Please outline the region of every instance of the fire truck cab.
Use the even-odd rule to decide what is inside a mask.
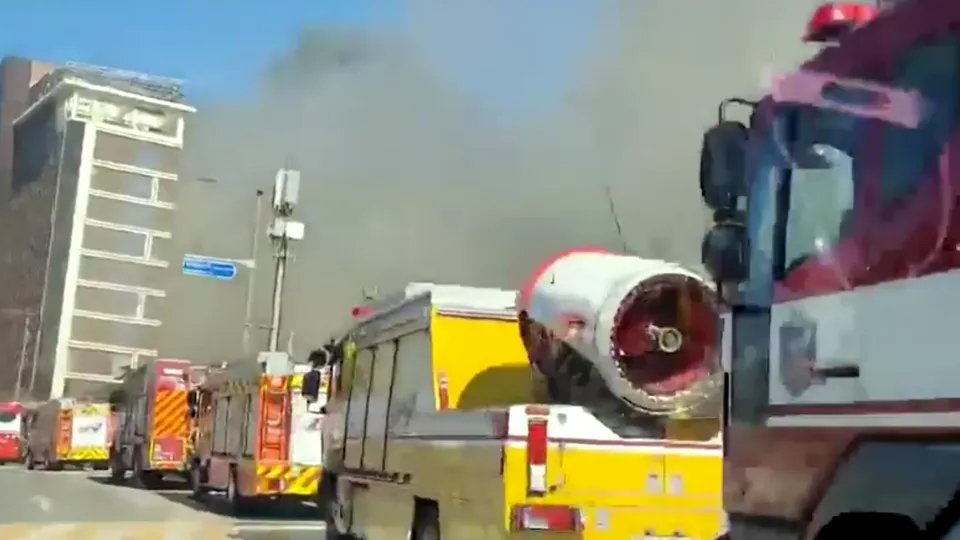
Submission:
[[[902,0],[879,11],[869,6],[832,4],[815,11],[806,38],[832,42],[797,70],[777,79],[766,98],[754,104],[750,126],[725,119],[704,134],[700,185],[705,204],[714,212],[715,223],[702,242],[704,264],[729,300],[722,341],[724,364],[730,375],[724,484],[725,504],[733,540],[833,540],[881,534],[899,538],[960,538],[960,369],[953,359],[960,313],[960,19],[960,3],[949,0]]]
[[[295,364],[273,352],[272,358],[232,362],[221,370],[210,372],[201,387],[197,406],[198,428],[195,450],[190,460],[191,482],[194,496],[198,498],[211,491],[225,492],[233,513],[245,514],[268,502],[314,500],[317,494],[322,464],[321,414],[316,408],[309,406],[301,394],[302,374],[308,370],[308,366]]]

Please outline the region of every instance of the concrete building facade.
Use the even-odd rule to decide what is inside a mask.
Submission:
[[[171,248],[185,120],[195,110],[185,103],[176,81],[107,69],[70,65],[43,74],[30,88],[23,110],[12,122],[13,146],[8,192],[0,234],[0,283],[23,283],[24,287],[0,288],[0,309],[10,308],[37,315],[32,327],[19,334],[0,325],[0,392],[10,394],[12,388],[28,389],[31,398],[104,394],[128,367],[157,355],[170,267],[180,265],[172,260]]]
[[[15,191],[12,180],[14,143],[13,138],[13,121],[22,114],[29,104],[31,86],[52,70],[51,66],[23,58],[9,57],[0,61],[0,231],[14,231],[0,236],[0,312],[0,399],[20,398],[18,389],[29,386],[32,373],[32,357],[38,345],[39,312],[38,308],[43,288],[42,270],[50,229],[50,214],[54,193],[48,184],[37,183]]]

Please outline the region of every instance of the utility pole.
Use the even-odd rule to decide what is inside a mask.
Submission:
[[[268,351],[278,351],[282,310],[283,292],[286,270],[286,265],[289,255],[289,251],[287,238],[283,236],[274,241],[276,248],[275,257],[276,261],[271,316]]]
[[[31,316],[29,312],[24,315],[23,322],[23,326],[20,352],[18,362],[16,385],[14,391],[14,400],[19,401],[21,397],[21,393],[23,385],[23,378],[28,346],[31,336],[30,326]],[[32,392],[32,380],[30,391]]]
[[[279,350],[279,338],[281,330],[281,318],[286,267],[290,254],[290,242],[302,240],[304,235],[304,224],[292,219],[293,211],[298,201],[300,181],[300,172],[292,169],[279,169],[275,177],[273,195],[273,219],[267,232],[274,246],[276,262],[268,351],[275,352]]]
[[[245,314],[242,341],[242,346],[244,354],[249,353],[250,343],[250,334],[253,326],[252,315],[256,283],[256,265],[255,263],[250,266],[248,279],[245,306]],[[255,203],[255,218],[251,241],[250,261],[256,261],[258,257],[259,243],[263,209],[263,199],[264,191],[257,188]]]

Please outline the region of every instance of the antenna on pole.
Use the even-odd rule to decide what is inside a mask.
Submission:
[[[621,223],[619,219],[612,193],[612,189],[609,184],[605,184],[604,187],[605,196],[607,200],[609,213],[614,225],[616,234],[618,239],[621,243],[622,248],[626,253],[635,254],[629,246],[624,236]]]

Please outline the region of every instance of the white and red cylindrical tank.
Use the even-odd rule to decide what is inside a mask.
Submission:
[[[579,373],[582,369],[570,371],[559,364],[586,361],[611,394],[635,411],[658,416],[716,416],[722,394],[722,372],[719,361],[719,318],[714,290],[701,276],[676,264],[660,260],[611,253],[605,250],[585,248],[565,252],[541,265],[517,296],[522,338],[532,365],[547,377]]]

